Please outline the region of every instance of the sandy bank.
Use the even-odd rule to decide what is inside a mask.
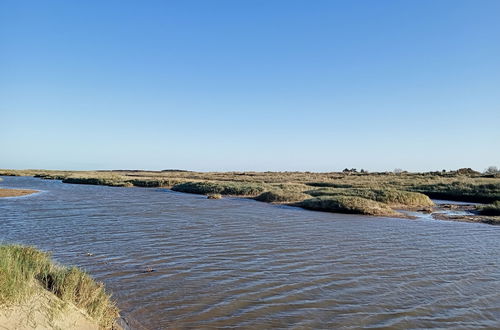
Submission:
[[[114,323],[119,316],[119,312],[109,295],[105,290],[103,283],[97,282],[89,275],[77,267],[68,267],[55,263],[51,258],[49,253],[39,250],[34,247],[11,244],[0,244],[0,329],[115,329]]]
[[[22,303],[13,306],[0,308],[0,329],[84,329],[95,330],[99,329],[98,325],[80,310],[70,303],[64,302],[53,294],[38,286],[35,294]]]
[[[6,189],[0,188],[0,197],[14,197],[23,196],[31,194],[38,192],[37,190],[23,189]]]

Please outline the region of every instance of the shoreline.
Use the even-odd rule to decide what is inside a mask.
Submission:
[[[120,318],[119,311],[103,283],[96,281],[82,269],[72,266],[60,265],[51,258],[50,253],[38,249],[32,246],[1,243],[0,248],[0,273],[3,277],[0,283],[0,324],[13,329],[60,329],[122,329],[117,322]]]
[[[411,173],[375,172],[371,173],[352,170],[345,172],[198,172],[177,170],[151,171],[120,170],[110,171],[11,170],[0,168],[0,176],[26,176],[51,180],[62,180],[63,183],[97,185],[120,187],[163,188],[177,192],[201,195],[214,200],[224,197],[246,198],[272,204],[285,205],[316,211],[400,218],[412,218],[406,211],[430,215],[433,219],[463,221],[494,224],[500,224],[499,206],[494,203],[500,203],[500,176],[487,175],[465,168],[454,171]],[[467,208],[467,212],[456,213],[457,208]],[[430,199],[442,200],[436,203]]]
[[[25,189],[5,188],[0,188],[0,198],[11,197],[18,197],[25,196],[40,192],[41,191],[29,189]]]
[[[173,192],[193,194],[207,197],[209,199],[231,198],[248,199],[259,201],[274,205],[282,205],[300,208],[306,210],[342,214],[355,214],[373,217],[385,217],[403,219],[411,219],[424,218],[426,214],[435,220],[464,222],[475,223],[480,223],[492,225],[500,225],[500,216],[481,215],[474,209],[481,204],[473,202],[469,202],[444,200],[433,200],[434,204],[426,207],[397,205],[392,205],[390,209],[394,211],[394,213],[389,212],[376,214],[361,213],[357,211],[343,210],[314,209],[303,206],[300,202],[261,200],[255,196],[251,195],[223,194],[216,194],[221,197],[216,198],[210,197],[215,194],[201,192],[177,190],[165,186],[132,185],[124,187],[137,188],[160,188],[167,189]],[[0,188],[0,197],[16,197],[27,196],[39,192],[38,190],[9,188]],[[50,178],[33,175],[18,175],[21,176],[57,180],[62,178]],[[115,186],[106,183],[108,182],[90,183],[94,185]],[[62,183],[79,184],[90,184],[86,182],[65,182],[62,179]],[[452,211],[458,211],[463,214],[457,214]],[[409,214],[411,213],[416,213],[421,215]]]

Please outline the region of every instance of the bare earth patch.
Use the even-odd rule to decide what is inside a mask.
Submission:
[[[43,289],[39,288],[35,294],[22,303],[9,307],[2,307],[0,310],[0,329],[68,329],[79,329],[98,330],[99,326],[80,310],[70,303],[65,303],[54,295]]]
[[[14,197],[23,196],[31,194],[38,192],[37,190],[23,189],[4,189],[0,188],[0,197]]]

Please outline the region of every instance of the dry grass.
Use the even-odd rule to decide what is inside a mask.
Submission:
[[[315,196],[350,196],[363,198],[382,203],[393,208],[407,208],[432,207],[429,197],[443,199],[489,203],[500,199],[500,178],[490,175],[483,175],[467,168],[455,171],[445,172],[411,173],[404,172],[398,173],[386,172],[376,173],[334,172],[322,173],[300,172],[193,172],[176,170],[162,171],[67,171],[25,170],[21,171],[7,170],[0,170],[0,175],[34,175],[48,179],[61,179],[65,182],[107,185],[114,186],[164,187],[183,192],[202,194],[211,194],[232,195],[256,198],[263,201],[281,203],[291,203],[308,199]]]
[[[0,245],[0,305],[5,306],[23,302],[36,292],[36,287],[32,283],[37,283],[45,289],[59,297],[62,301],[71,303],[84,311],[104,329],[111,329],[118,315],[117,309],[106,292],[102,283],[96,282],[87,274],[75,267],[68,268],[55,264],[47,253],[38,250],[33,247],[16,245]]]

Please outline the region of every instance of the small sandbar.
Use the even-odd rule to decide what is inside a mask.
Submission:
[[[28,195],[39,192],[40,191],[35,190],[25,189],[4,189],[0,188],[0,197],[15,197]]]

